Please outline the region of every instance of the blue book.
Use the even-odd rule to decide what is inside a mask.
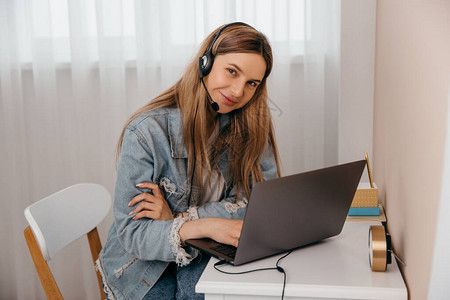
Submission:
[[[380,216],[380,208],[378,207],[351,207],[349,211],[348,216]]]

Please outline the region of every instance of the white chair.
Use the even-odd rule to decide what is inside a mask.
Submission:
[[[102,247],[97,230],[97,226],[105,217],[111,206],[111,197],[106,188],[100,185],[91,183],[83,183],[74,185],[53,194],[27,207],[24,212],[26,218],[30,226],[25,229],[24,234],[33,260],[42,284],[48,299],[63,299],[62,295],[48,266],[47,261],[51,260],[60,250],[83,235],[87,234],[94,264]],[[97,270],[97,277],[102,300],[104,298],[101,277]]]

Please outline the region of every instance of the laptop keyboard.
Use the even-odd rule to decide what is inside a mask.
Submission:
[[[218,244],[220,245],[210,248],[213,250],[222,254],[229,257],[234,258],[236,253],[237,248],[233,246],[225,244]]]

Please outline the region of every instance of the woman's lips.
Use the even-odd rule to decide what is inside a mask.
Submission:
[[[224,104],[228,106],[232,106],[236,104],[237,102],[236,100],[232,99],[231,99],[223,94],[221,92],[221,95],[223,99]]]

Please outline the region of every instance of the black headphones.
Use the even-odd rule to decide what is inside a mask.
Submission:
[[[227,27],[235,25],[241,25],[246,26],[252,28],[254,28],[245,23],[241,22],[235,22],[224,25],[220,28],[214,36],[210,44],[204,54],[199,59],[198,67],[200,78],[202,78],[210,73],[211,70],[213,65],[215,56],[212,53],[212,49],[214,45],[214,44],[220,35],[222,31],[226,29]]]

